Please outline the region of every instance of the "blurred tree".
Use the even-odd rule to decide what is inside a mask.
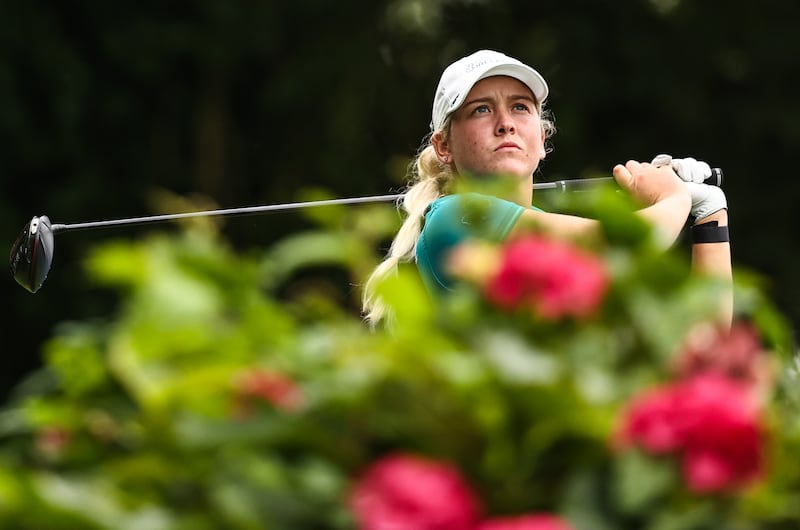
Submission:
[[[794,26],[800,6],[777,0],[756,3],[734,0],[725,5],[681,0],[626,0],[610,3],[569,0],[547,3],[518,0],[381,0],[374,2],[297,1],[293,2],[102,2],[91,0],[64,2],[0,3],[0,228],[8,246],[31,215],[47,214],[58,223],[160,212],[153,192],[167,190],[224,207],[290,201],[305,187],[322,187],[339,196],[379,193],[402,186],[407,163],[428,130],[430,101],[442,65],[481,46],[500,49],[536,65],[552,85],[550,103],[560,132],[538,179],[570,178],[608,171],[613,164],[630,158],[647,159],[660,152],[703,158],[725,169],[735,261],[763,273],[777,302],[796,322],[800,317],[800,283],[794,279],[793,263],[799,258],[789,227],[796,224],[792,200],[800,183],[785,175],[800,134],[800,105],[793,91],[799,72],[792,53],[800,44]],[[42,292],[31,298],[8,278],[0,287],[8,308],[2,339],[19,344],[0,370],[5,388],[39,360],[39,345],[57,322],[103,315],[112,302],[85,279],[79,265],[90,246],[112,234],[73,234],[60,238],[52,275]],[[305,227],[302,217],[289,215],[226,221],[225,234],[239,248],[262,247],[279,236]],[[114,237],[139,238],[145,229],[119,230]]]

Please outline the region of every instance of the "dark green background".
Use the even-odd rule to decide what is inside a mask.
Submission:
[[[479,48],[499,49],[535,66],[548,79],[558,133],[539,177],[546,180],[594,175],[628,159],[648,160],[660,152],[702,158],[725,169],[735,265],[762,274],[769,294],[795,323],[799,318],[795,198],[798,192],[794,155],[800,140],[799,3],[784,0],[744,1],[619,0],[604,2],[507,0],[233,1],[2,1],[0,7],[0,239],[9,246],[33,214],[63,223],[161,213],[151,199],[158,190],[207,199],[220,208],[291,201],[305,186],[323,187],[336,196],[379,194],[401,188],[405,166],[428,130],[432,92],[444,65]],[[0,284],[3,299],[1,385],[3,392],[40,361],[40,346],[58,323],[106,316],[115,301],[86,277],[80,263],[90,247],[113,237],[140,237],[149,230],[170,230],[161,225],[61,234],[51,275],[39,294],[26,293],[8,274]],[[298,215],[235,218],[224,223],[225,236],[240,249],[261,248],[304,225]]]

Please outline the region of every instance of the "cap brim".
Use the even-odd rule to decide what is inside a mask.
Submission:
[[[539,104],[545,101],[549,92],[548,86],[543,77],[533,69],[523,65],[505,64],[492,67],[487,70],[475,80],[475,83],[480,80],[488,77],[502,75],[513,77],[529,87]]]

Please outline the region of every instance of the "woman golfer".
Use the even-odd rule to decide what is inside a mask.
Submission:
[[[366,319],[374,324],[386,316],[388,311],[375,292],[378,283],[393,272],[399,263],[415,260],[425,284],[433,294],[453,288],[453,279],[447,272],[446,259],[449,252],[464,239],[478,237],[498,243],[531,225],[557,238],[572,238],[593,233],[600,237],[600,226],[597,220],[543,211],[532,206],[534,172],[546,155],[546,142],[555,129],[544,108],[549,86],[537,71],[517,60],[495,51],[481,50],[455,62],[444,70],[434,96],[431,130],[411,167],[411,185],[404,195],[403,204],[407,217],[396,236],[385,260],[379,264],[365,285],[363,303]],[[613,168],[613,175],[619,185],[645,206],[636,213],[655,227],[667,246],[675,242],[690,215],[694,222],[692,229],[694,270],[730,279],[731,263],[727,229],[727,204],[721,188],[701,183],[712,173],[708,165],[692,158],[674,159],[667,155],[659,155],[650,164],[631,160]],[[497,175],[510,180],[510,192],[501,196],[471,194],[471,200],[480,201],[480,219],[465,220],[456,195],[450,194],[454,183],[462,175]],[[720,319],[728,325],[732,317],[732,299],[723,302]]]

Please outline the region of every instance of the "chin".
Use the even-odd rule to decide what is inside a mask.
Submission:
[[[517,177],[521,179],[531,177],[538,167],[538,163],[534,165],[530,164],[530,160],[526,160],[525,163],[511,163],[499,165],[494,168],[489,172],[498,175],[503,175],[511,177]]]
[[[531,178],[533,173],[536,169],[535,167],[531,169],[530,167],[521,168],[517,167],[511,168],[499,168],[491,172],[492,173],[501,176],[522,180]]]

